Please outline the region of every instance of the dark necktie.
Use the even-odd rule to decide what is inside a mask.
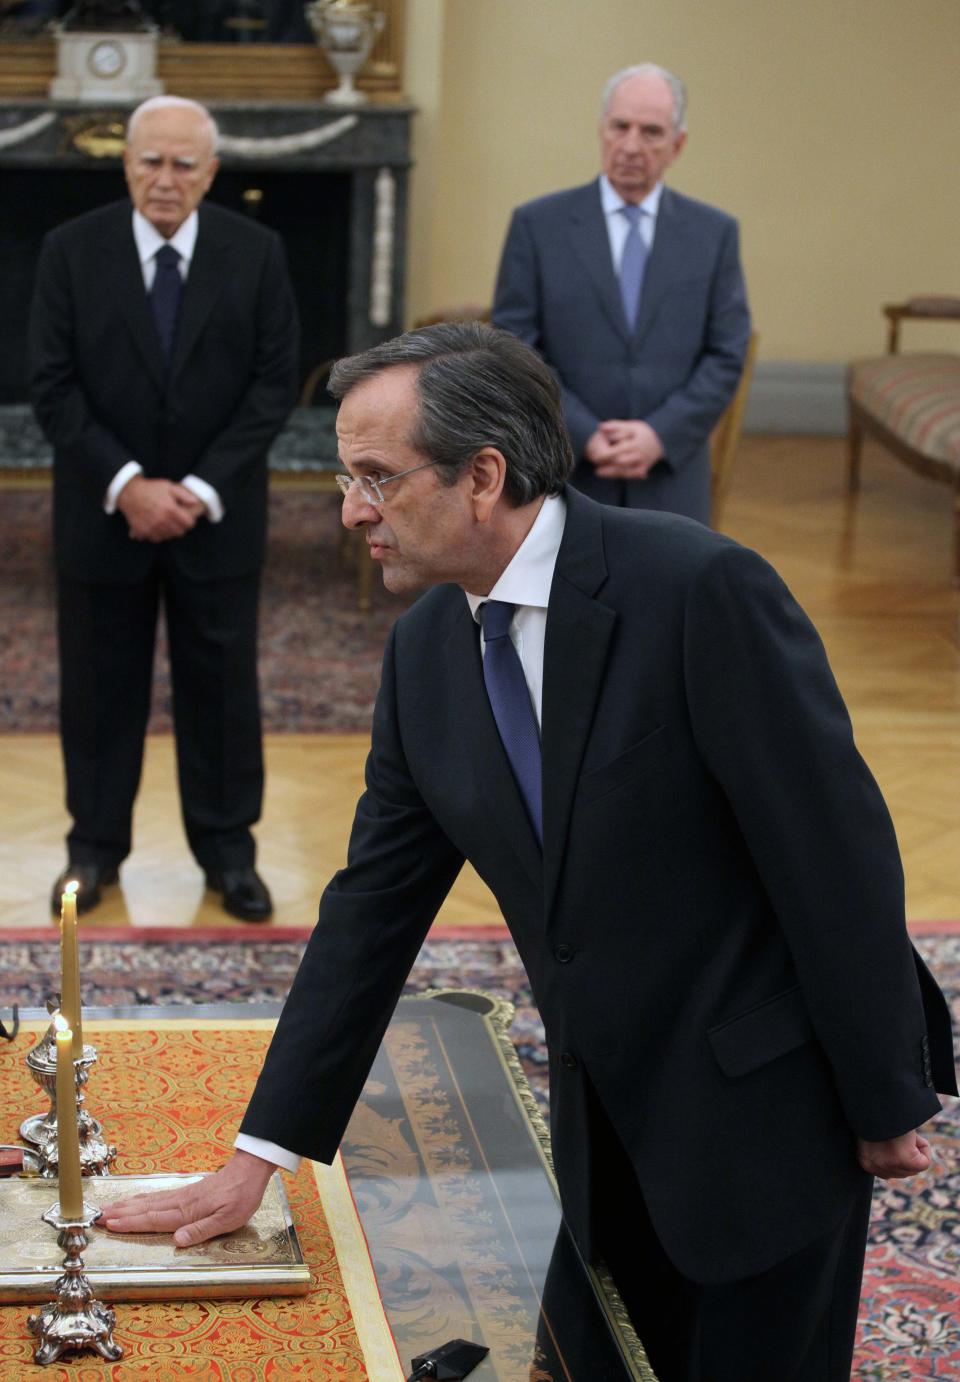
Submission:
[[[165,359],[170,360],[183,286],[179,268],[180,256],[176,249],[168,244],[161,247],[155,257],[156,271],[150,294],[150,300]]]
[[[480,608],[484,639],[483,673],[488,696],[502,741],[538,840],[542,843],[542,796],[540,739],[533,707],[520,660],[509,636],[509,629],[516,605],[502,601],[488,600]]]
[[[641,208],[636,205],[624,205],[620,209],[628,221],[628,231],[624,244],[620,267],[620,288],[627,325],[631,332],[635,327],[647,255],[647,249],[640,231]]]

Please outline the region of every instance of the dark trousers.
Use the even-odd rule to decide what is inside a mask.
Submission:
[[[146,581],[129,586],[59,580],[60,720],[67,789],[67,806],[74,823],[67,837],[70,861],[117,865],[130,852],[133,808],[141,773],[145,733],[149,716],[156,627],[162,596],[168,634],[181,808],[189,844],[200,866],[210,871],[253,864],[255,847],[250,828],[261,815],[263,768],[256,658],[259,572],[229,580],[192,581],[162,556]]]
[[[756,1276],[718,1285],[701,1285],[688,1280],[672,1265],[653,1229],[639,1185],[624,1152],[610,1131],[604,1130],[596,1216],[598,1241],[659,1382],[849,1382],[869,1218],[872,1179],[866,1176],[844,1219],[833,1230],[798,1253]]]

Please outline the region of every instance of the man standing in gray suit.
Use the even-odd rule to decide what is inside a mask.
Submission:
[[[710,498],[709,435],[737,387],[749,339],[750,324],[735,221],[725,213],[663,187],[662,177],[686,144],[686,91],[679,77],[651,63],[615,73],[604,90],[600,128],[601,172],[599,180],[537,199],[515,210],[501,259],[492,320],[538,350],[557,375],[562,389],[564,414],[577,462],[571,483],[597,500],[614,505],[679,512],[708,523]]]

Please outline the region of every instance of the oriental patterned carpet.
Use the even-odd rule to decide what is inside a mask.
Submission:
[[[937,1162],[935,1175],[876,1185],[853,1379],[857,1382],[912,1382],[916,1379],[945,1379],[960,1376],[960,1101],[949,1099],[931,1134]],[[93,1005],[261,1001],[284,996],[303,948],[297,943],[264,939],[198,944],[95,940],[81,944],[86,1003]],[[427,940],[406,990],[411,993],[438,986],[481,989],[514,1002],[518,1014],[511,1033],[526,1074],[542,1107],[547,1103],[546,1059],[542,1028],[518,957],[509,939]],[[53,939],[1,941],[0,1015],[8,1016],[11,1003],[39,1005],[56,984],[57,951]],[[960,1030],[960,925],[915,935],[915,940],[949,998]]]
[[[384,591],[379,571],[373,572],[371,613],[362,615],[357,608],[355,568],[340,555],[340,502],[334,495],[289,489],[270,493],[268,556],[263,578],[260,627],[260,671],[265,732],[368,732],[386,636],[404,603]],[[58,678],[55,638],[55,593],[50,528],[50,492],[0,491],[0,732],[57,730]],[[161,634],[157,650],[151,732],[171,729],[170,692],[165,639]]]

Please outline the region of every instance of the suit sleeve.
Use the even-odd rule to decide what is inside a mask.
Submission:
[[[541,310],[542,283],[537,251],[523,208],[519,208],[513,215],[502,254],[496,282],[492,318],[494,325],[510,332],[543,356],[557,378],[560,385],[564,418],[576,457],[582,455],[600,420],[581,398],[567,387],[550,360],[544,355]]]
[[[191,468],[191,472],[212,486],[221,498],[228,514],[233,492],[245,482],[246,472],[262,463],[265,453],[288,417],[296,399],[298,340],[297,313],[281,240],[273,234],[252,294],[251,307],[255,337],[255,357],[249,385],[240,407]]]
[[[849,719],[816,631],[773,570],[751,551],[730,547],[710,562],[688,596],[685,635],[685,676],[692,725],[702,756],[728,797],[793,958],[813,1026],[832,1067],[849,1124],[860,1138],[884,1141],[918,1126],[940,1108],[925,1063],[929,1038],[915,961],[905,926],[902,870],[893,826],[880,791],[855,746]],[[943,999],[930,980],[925,997],[932,1017],[930,1035],[942,1036]],[[934,1053],[946,1093],[956,1089],[949,1048]]]
[[[693,370],[681,387],[673,391],[644,418],[662,441],[667,464],[696,452],[710,434],[735,391],[742,372],[750,335],[751,324],[739,251],[739,236],[736,221],[724,217],[723,229],[710,288],[702,351]]]
[[[334,877],[321,898],[319,917],[286,1003],[241,1128],[244,1134],[265,1139],[317,1160],[329,1161],[333,1157],[427,930],[460,869],[464,858],[444,835],[418,793],[407,767],[396,719],[394,665],[395,629],[388,645],[374,719],[372,746],[366,768],[366,789],[358,804],[350,841],[347,866]]]
[[[128,449],[91,411],[76,371],[76,307],[69,262],[61,236],[47,236],[42,246],[31,307],[28,333],[29,393],[39,423],[49,442],[70,466],[72,476],[86,487],[95,501],[101,504],[112,479],[133,458]]]

